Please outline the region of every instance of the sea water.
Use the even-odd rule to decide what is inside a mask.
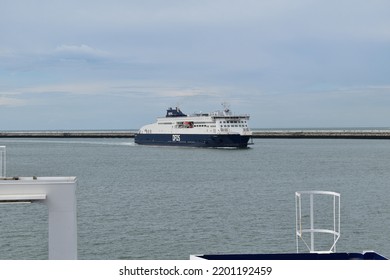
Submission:
[[[0,144],[7,147],[7,176],[76,176],[78,180],[77,198],[78,234],[78,259],[188,259],[191,254],[240,253],[283,253],[296,251],[295,234],[295,192],[307,190],[335,191],[341,193],[341,236],[336,248],[340,252],[360,252],[364,250],[374,250],[390,258],[390,140],[300,139],[254,139],[254,145],[247,149],[213,149],[141,146],[134,144],[133,139],[0,139]],[[0,259],[46,259],[48,255],[47,208],[42,203],[0,205]]]

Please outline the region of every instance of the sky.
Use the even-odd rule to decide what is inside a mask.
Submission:
[[[390,127],[390,1],[384,0],[197,0],[0,0],[0,130],[83,129],[136,129],[164,115],[168,107],[179,106],[184,113],[209,112],[222,109],[221,103],[227,102],[234,113],[249,114],[251,128],[377,127]]]

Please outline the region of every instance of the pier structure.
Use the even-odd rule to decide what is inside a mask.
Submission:
[[[134,138],[135,131],[131,130],[120,130],[122,131],[116,130],[112,131],[106,130],[99,130],[95,131],[89,130],[44,130],[40,131],[36,130],[27,131],[0,131],[0,138]]]
[[[318,139],[390,139],[390,128],[388,129],[371,129],[373,130],[365,129],[326,129],[312,130],[308,129],[300,130],[294,129],[290,130],[286,129],[277,130],[263,129],[253,129],[251,138],[278,138],[297,139],[301,138]],[[135,130],[99,130],[93,131],[87,130],[83,131],[79,130],[60,130],[54,131],[48,130],[50,131],[0,131],[0,138],[134,138],[137,131]]]
[[[253,130],[252,138],[287,138],[294,139],[298,138],[321,139],[390,139],[390,129],[326,129],[312,130],[306,129],[304,130]]]
[[[0,177],[0,203],[12,204],[17,203],[34,203],[39,202],[44,203],[48,207],[49,259],[54,260],[72,260],[77,259],[77,226],[76,203],[76,194],[75,194],[77,182],[76,177]]]

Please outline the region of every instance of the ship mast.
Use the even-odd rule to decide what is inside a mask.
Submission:
[[[231,105],[227,102],[222,102],[221,104],[223,107],[224,108],[223,111],[224,116],[226,116],[231,115],[230,106]]]

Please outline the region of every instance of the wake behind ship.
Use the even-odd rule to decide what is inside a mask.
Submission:
[[[143,126],[135,136],[135,143],[145,145],[170,146],[210,147],[221,147],[246,148],[251,137],[252,133],[248,125],[249,115],[235,115],[225,106],[224,111],[217,111],[210,113],[198,113],[189,116],[183,113],[178,107],[174,108],[168,108],[167,112],[165,117],[157,118],[157,122]]]

